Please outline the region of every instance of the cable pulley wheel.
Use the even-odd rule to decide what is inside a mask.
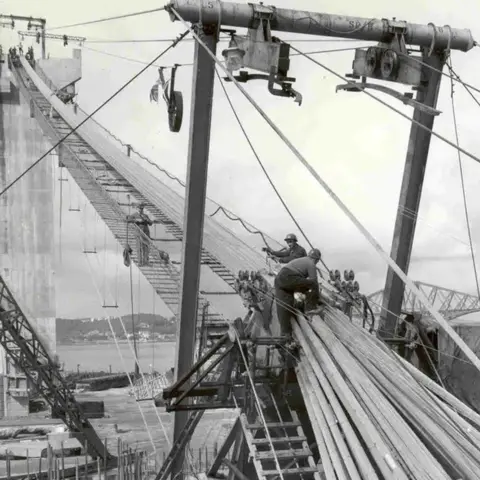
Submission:
[[[398,54],[394,50],[388,49],[383,52],[380,64],[380,68],[381,74],[384,79],[393,79],[396,75],[398,71],[399,65],[399,61]]]
[[[169,128],[171,132],[179,133],[181,128],[183,117],[183,94],[179,91],[173,91],[172,96],[168,110],[168,116]]]
[[[374,75],[378,68],[378,48],[376,47],[369,47],[367,50],[365,57],[365,66],[367,75],[371,76],[375,76]]]

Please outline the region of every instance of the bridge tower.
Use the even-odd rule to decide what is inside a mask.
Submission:
[[[22,178],[0,198],[0,263],[1,273],[21,303],[22,310],[28,315],[51,355],[56,354],[56,300],[55,269],[56,265],[54,224],[55,184],[54,174],[56,157],[52,156],[35,167],[35,172]],[[0,95],[0,191],[21,174],[34,162],[50,148],[50,144],[34,117],[29,101],[24,98],[8,65],[5,47],[0,65],[1,72]],[[0,417],[22,416],[29,413],[29,388],[26,377],[12,365],[2,350],[0,354]],[[41,59],[36,61],[37,71],[44,75],[48,74],[55,92],[73,84],[81,78],[81,57],[79,51],[74,51],[73,59]]]

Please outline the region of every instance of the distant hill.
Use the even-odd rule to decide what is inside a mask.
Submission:
[[[113,338],[107,319],[101,318],[94,318],[70,319],[56,318],[56,327],[57,343],[62,344],[66,344],[90,340],[109,340]],[[158,315],[140,313],[139,315],[135,314],[134,318],[135,322],[136,335],[152,339],[175,336],[176,330],[176,322],[174,317],[168,319]],[[125,339],[126,337],[119,318],[112,318],[111,323],[117,339]],[[133,334],[131,315],[123,315],[122,319],[128,334]]]

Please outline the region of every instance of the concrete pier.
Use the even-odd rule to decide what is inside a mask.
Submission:
[[[56,346],[55,322],[56,318],[55,284],[54,199],[53,157],[49,156],[0,198],[0,266],[1,272],[24,312],[28,316],[51,353],[55,354]],[[0,115],[0,180],[2,189],[19,175],[51,147],[30,113],[30,104],[19,94],[5,55],[1,64]],[[26,379],[22,372],[17,371],[2,351],[0,358],[0,418],[10,416],[22,416],[28,413],[28,396]]]

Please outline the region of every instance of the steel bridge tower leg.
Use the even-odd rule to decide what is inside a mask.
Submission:
[[[419,208],[424,178],[431,138],[431,133],[412,123],[399,202],[391,250],[391,257],[406,274],[408,272],[416,225],[416,218]],[[384,290],[383,305],[378,335],[384,338],[390,338],[394,336],[397,318],[401,311],[405,287],[403,282],[389,267]],[[431,107],[436,108],[442,76],[441,72],[446,60],[445,52],[433,52],[429,57],[428,49],[424,49],[422,57],[422,61],[427,64],[422,67],[422,75],[426,82],[425,86],[419,90],[415,100]],[[434,123],[434,116],[423,113],[416,108],[413,119],[431,130]],[[404,210],[408,210],[408,215],[404,215]]]
[[[179,323],[177,338],[176,361],[175,375],[177,380],[191,369],[194,359],[201,261],[209,152],[212,108],[215,73],[215,62],[197,41],[195,45],[192,94],[192,102],[185,201],[183,251],[182,252],[182,272]],[[210,50],[216,53],[217,40],[217,25],[212,26],[197,26],[197,33]],[[174,429],[174,443],[178,440],[188,418],[188,411],[175,412]],[[181,474],[186,452],[181,452],[173,466],[171,477],[180,480],[185,477]]]

